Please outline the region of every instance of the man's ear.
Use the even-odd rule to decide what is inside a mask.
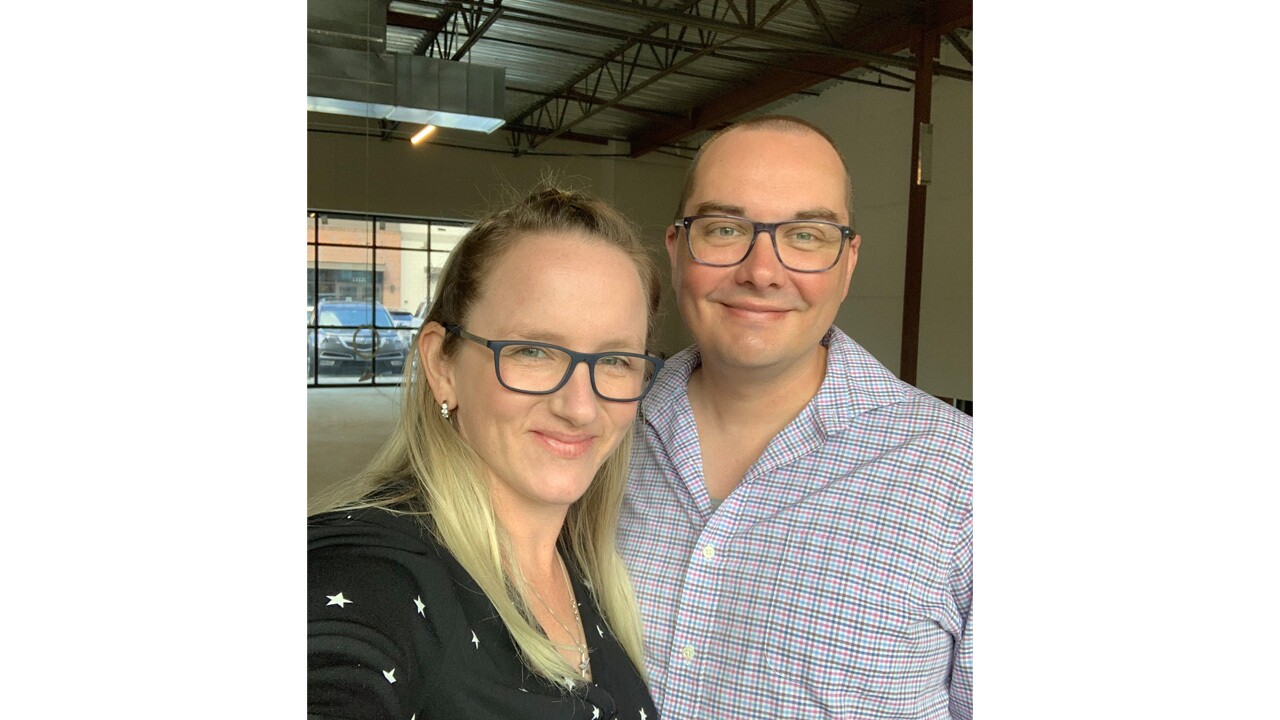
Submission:
[[[678,267],[678,262],[680,229],[678,225],[672,224],[667,227],[665,238],[665,243],[668,254],[673,284],[675,281],[675,274]]]
[[[842,298],[847,296],[851,281],[851,277],[858,260],[858,253],[861,239],[859,235],[854,235],[850,242],[848,251],[847,266],[845,270],[844,288]]]
[[[454,384],[452,374],[452,365],[443,350],[447,332],[441,324],[433,321],[424,325],[418,333],[418,348],[420,359],[423,364],[428,383],[435,398],[440,402],[448,403],[450,408],[456,407],[458,402],[454,392]]]

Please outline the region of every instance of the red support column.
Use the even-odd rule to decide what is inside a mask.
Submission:
[[[914,91],[914,109],[909,192],[906,262],[904,292],[900,368],[899,377],[904,381],[914,385],[917,380],[917,371],[924,244],[926,197],[927,186],[922,184],[921,169],[921,127],[930,123],[933,66],[940,53],[940,36],[934,18],[935,3],[926,3],[926,20],[913,43],[912,51],[921,62],[915,76]]]

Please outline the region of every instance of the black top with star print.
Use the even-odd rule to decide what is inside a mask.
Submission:
[[[321,514],[308,519],[308,718],[413,720],[594,719],[657,720],[652,698],[631,661],[603,621],[573,565],[570,572],[591,657],[592,682],[571,694],[529,672],[518,659],[516,647],[491,602],[457,560],[412,519],[375,509]]]

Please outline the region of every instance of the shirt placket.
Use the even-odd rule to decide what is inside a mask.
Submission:
[[[715,514],[697,535],[688,558],[683,583],[682,601],[678,605],[669,648],[669,675],[668,688],[679,688],[678,701],[668,710],[673,718],[693,718],[699,708],[703,708],[704,678],[714,677],[718,669],[708,663],[715,663],[709,642],[720,627],[717,610],[721,600],[717,588],[726,556],[727,541],[732,535],[732,515],[723,511]]]

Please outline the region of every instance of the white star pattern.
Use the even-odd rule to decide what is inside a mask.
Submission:
[[[389,671],[383,671],[383,675],[385,676],[389,683],[395,684],[396,678],[394,677],[395,669],[394,667]]]
[[[601,629],[599,625],[596,625],[596,628],[600,637],[604,639],[604,634],[602,629]]]
[[[479,644],[479,640],[473,630],[472,633],[472,638],[471,642],[475,645],[475,647],[478,651]]]
[[[425,617],[424,611],[425,605],[421,600],[420,595],[414,598],[414,603],[417,608],[417,613]]]
[[[647,715],[646,714],[643,708],[641,708],[639,713],[640,717],[641,720],[646,720]]]
[[[593,706],[593,716],[592,714],[593,719],[597,719],[600,718],[600,711],[598,707]]]
[[[340,592],[332,596],[325,596],[330,600],[325,606],[333,605],[337,605],[341,608],[345,607],[345,604],[353,602],[345,598],[342,592]]]

